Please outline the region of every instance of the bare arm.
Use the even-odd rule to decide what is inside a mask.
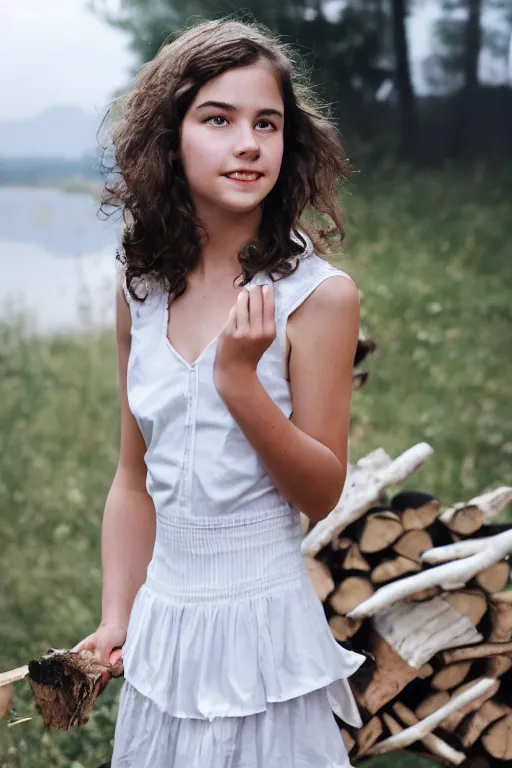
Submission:
[[[118,364],[121,407],[121,438],[119,464],[106,502],[102,528],[102,565],[103,573],[102,624],[117,624],[126,628],[136,594],[146,577],[146,570],[152,555],[155,537],[155,513],[153,503],[146,489],[145,445],[141,433],[128,405],[126,386],[127,365],[130,348],[131,316],[122,290],[119,286],[116,298],[116,330],[118,350]]]
[[[254,447],[282,495],[293,503],[313,521],[321,520],[335,507],[343,489],[346,473],[352,371],[359,329],[359,298],[355,286],[349,280],[336,277],[325,280],[289,319],[288,332],[291,344],[290,371],[293,416],[290,421],[271,399],[258,379],[255,365],[275,335],[273,301],[263,292],[240,293],[235,313],[222,340],[216,383],[220,393],[248,440]]]

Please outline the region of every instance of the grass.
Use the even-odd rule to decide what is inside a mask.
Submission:
[[[353,398],[352,449],[353,459],[381,445],[393,456],[424,439],[435,448],[434,456],[406,485],[436,493],[445,506],[501,484],[512,484],[512,412],[510,405],[512,311],[511,307],[512,265],[508,246],[510,179],[497,179],[479,170],[465,176],[431,171],[415,177],[396,171],[357,181],[344,195],[349,237],[343,266],[353,275],[361,291],[363,328],[380,346],[368,364],[371,374],[365,389]],[[0,671],[16,666],[52,647],[70,647],[95,627],[100,611],[100,528],[103,505],[118,459],[118,412],[114,340],[111,333],[49,338],[35,338],[19,319],[0,326],[0,508],[2,512],[2,589],[0,593]],[[0,768],[40,768],[44,765],[71,768],[96,768],[110,756],[119,685],[116,680],[99,700],[89,725],[66,734],[45,733],[37,716],[32,722],[7,729],[5,719],[0,722]],[[32,713],[32,703],[26,686],[17,686],[15,706],[19,714]],[[411,766],[408,756],[393,756],[372,765]]]

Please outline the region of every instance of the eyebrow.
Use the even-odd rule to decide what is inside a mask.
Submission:
[[[224,102],[210,100],[202,103],[196,107],[197,110],[209,107],[214,108],[221,109],[227,111],[235,111],[238,109],[234,106]],[[278,110],[270,108],[258,110],[257,116],[276,116],[282,118],[283,114]]]

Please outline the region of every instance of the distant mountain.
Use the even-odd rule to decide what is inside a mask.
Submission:
[[[85,154],[96,154],[96,135],[102,116],[86,112],[74,106],[54,106],[27,120],[6,121],[0,122],[0,157],[11,158],[40,158],[51,159],[55,158],[71,160],[79,159]]]

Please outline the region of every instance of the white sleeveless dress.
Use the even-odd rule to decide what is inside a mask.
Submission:
[[[213,374],[216,345],[215,338],[190,366],[167,341],[167,294],[155,287],[143,305],[128,297],[132,319],[132,335],[127,377],[128,402],[146,443],[147,489],[155,504],[157,522],[156,541],[146,580],[135,598],[123,653],[125,676],[115,734],[112,768],[349,768],[350,764],[333,711],[345,722],[359,728],[363,723],[347,680],[362,664],[365,656],[345,649],[335,641],[302,560],[299,514],[279,493],[256,454],[215,389]],[[308,249],[293,274],[274,283],[277,337],[261,359],[256,372],[269,395],[288,418],[293,413],[289,385],[286,379],[285,350],[287,318],[324,279],[334,276],[348,277]],[[257,274],[252,284],[271,282],[265,274]]]

